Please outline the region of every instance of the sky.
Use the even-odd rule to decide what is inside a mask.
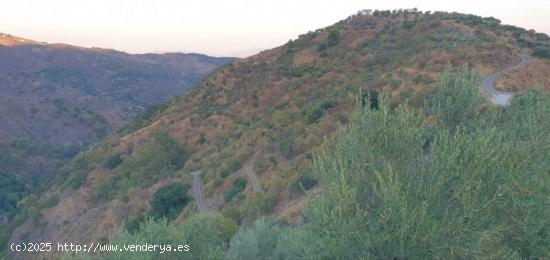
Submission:
[[[361,9],[375,9],[418,8],[424,11],[454,11],[498,18],[506,24],[510,24],[550,34],[550,0],[414,0],[340,0],[334,1],[314,0],[153,0],[0,0],[0,32],[34,40],[55,43],[64,43],[86,47],[98,47],[115,49],[131,53],[194,52],[217,56],[233,56],[244,57],[265,49],[276,47],[301,34],[330,25],[345,18]]]

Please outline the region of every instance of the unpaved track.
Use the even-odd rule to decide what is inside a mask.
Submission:
[[[496,81],[499,77],[508,72],[516,69],[528,64],[532,62],[532,57],[527,54],[520,55],[521,60],[518,64],[502,69],[496,71],[489,75],[485,77],[482,83],[482,87],[485,91],[490,96],[491,100],[494,104],[503,106],[509,104],[509,102],[514,93],[508,92],[500,91],[496,89]]]
[[[195,200],[199,214],[203,214],[212,213],[212,211],[206,206],[201,188],[201,182],[200,175],[202,174],[202,170],[198,170],[196,171],[190,172],[193,177],[193,191],[195,199]]]
[[[259,180],[253,168],[255,163],[259,156],[261,152],[262,151],[256,151],[254,154],[244,166],[243,169],[244,172],[247,176],[252,184],[252,191],[255,192],[261,192],[262,190]]]

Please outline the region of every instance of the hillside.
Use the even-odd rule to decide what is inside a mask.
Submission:
[[[204,55],[176,53],[132,55],[112,50],[94,48],[90,49],[67,45],[42,43],[5,34],[0,34],[0,123],[0,171],[31,176],[47,176],[51,174],[60,160],[64,158],[70,158],[82,148],[107,136],[119,129],[151,106],[165,102],[173,96],[179,95],[188,87],[196,83],[205,75],[220,66],[235,59],[209,57]],[[34,145],[34,149],[27,149],[30,144]],[[17,143],[25,145],[13,145]]]
[[[0,175],[2,179],[0,194],[0,227],[5,226],[7,220],[17,212],[17,201],[40,188],[40,184],[56,172],[58,166],[75,155],[80,149],[109,135],[123,127],[137,116],[157,105],[164,103],[172,97],[181,94],[184,90],[200,81],[202,76],[235,59],[210,57],[205,55],[176,53],[132,55],[114,50],[80,47],[61,44],[50,44],[21,38],[5,34],[0,34]]]
[[[518,63],[520,54],[531,53],[536,61],[507,75],[506,81],[523,86],[548,81],[550,75],[537,72],[549,70],[550,62],[546,56],[550,42],[546,35],[502,24],[497,19],[452,13],[375,12],[375,15],[355,15],[326,28],[307,33],[284,45],[229,64],[206,77],[200,84],[134,123],[120,133],[82,152],[61,171],[52,182],[52,187],[40,196],[26,199],[24,213],[10,240],[62,241],[83,242],[107,239],[109,231],[121,229],[124,221],[127,229],[133,229],[148,216],[156,214],[149,204],[157,191],[171,183],[192,184],[191,170],[201,170],[202,189],[207,207],[240,225],[247,226],[261,216],[271,216],[296,227],[304,224],[302,211],[307,200],[301,187],[317,191],[318,170],[311,166],[312,152],[342,124],[349,124],[358,96],[388,96],[387,107],[394,107],[406,103],[415,108],[424,107],[424,101],[435,91],[437,75],[450,63],[456,66],[467,64],[476,67],[484,74]],[[194,204],[186,201],[177,212],[165,212],[175,222],[186,220],[195,213]],[[254,188],[255,176],[262,187]],[[485,100],[484,109],[493,106]],[[529,79],[517,76],[529,74]],[[186,189],[190,196],[193,189]]]
[[[164,102],[199,81],[201,77],[233,59],[208,57],[204,55],[179,53],[132,55],[112,50],[94,48],[90,49],[60,44],[46,44],[2,34],[0,44],[0,115],[3,119],[0,128],[0,139],[24,137],[41,144],[69,147],[73,145],[80,146],[94,142],[119,128],[151,105]]]

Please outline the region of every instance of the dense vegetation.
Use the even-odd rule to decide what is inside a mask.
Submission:
[[[239,177],[235,179],[230,189],[224,194],[224,198],[225,202],[228,202],[232,200],[235,196],[240,195],[245,188],[247,183],[247,179],[241,176],[239,176]]]
[[[0,185],[2,188],[0,191],[0,226],[6,225],[8,220],[12,218],[16,213],[18,208],[17,204],[19,200],[29,193],[28,180],[22,176],[19,176],[12,174],[0,172]]]
[[[0,141],[0,244],[3,244],[8,238],[14,223],[11,221],[19,214],[21,214],[22,207],[20,201],[44,189],[44,185],[41,185],[56,167],[56,163],[69,158],[71,155],[60,149],[53,148],[49,146],[37,144],[26,138],[17,138]],[[39,163],[41,159],[54,161],[53,165]],[[18,223],[21,221],[21,217],[14,222]]]
[[[412,109],[405,105],[392,107],[386,94],[379,97],[377,108],[372,108],[369,100],[360,99],[348,125],[341,126],[314,154],[313,166],[320,182],[321,192],[309,194],[309,205],[305,214],[306,222],[301,228],[290,228],[280,222],[261,220],[235,234],[235,220],[213,216],[195,217],[181,224],[169,224],[164,220],[158,221],[148,220],[134,235],[124,232],[112,239],[112,243],[177,243],[190,245],[190,252],[178,254],[183,258],[200,259],[205,257],[213,259],[379,259],[484,258],[501,259],[512,258],[541,259],[550,257],[548,240],[550,223],[547,197],[550,191],[549,157],[550,96],[534,91],[529,91],[514,98],[508,107],[488,107],[481,113],[481,100],[476,73],[466,68],[454,71],[449,67],[439,78],[436,94],[431,97],[426,110]],[[125,258],[129,255],[117,253],[107,259]],[[131,256],[149,259],[158,256],[140,254]],[[458,120],[447,118],[449,114],[457,115]],[[450,101],[447,95],[452,95],[455,99]]]
[[[122,155],[116,154],[109,158],[104,164],[108,167],[112,167],[116,174],[114,177],[103,180],[96,188],[96,198],[100,200],[110,200],[117,196],[125,197],[127,192],[130,188],[151,186],[154,182],[153,177],[159,178],[169,176],[184,166],[188,156],[184,146],[175,141],[170,135],[165,132],[161,132],[155,136],[154,141],[137,154],[126,158],[118,158]]]
[[[150,203],[151,205],[152,216],[156,218],[166,217],[169,220],[176,218],[181,211],[186,206],[190,199],[187,195],[190,185],[177,183],[172,183],[161,187],[155,192],[152,199]]]

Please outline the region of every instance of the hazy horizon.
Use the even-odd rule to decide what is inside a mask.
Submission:
[[[413,1],[409,0],[387,1],[367,1],[345,0],[336,2],[332,1],[316,1],[308,0],[296,2],[287,0],[273,1],[253,1],[249,0],[225,1],[206,0],[202,1],[110,1],[104,0],[92,1],[56,0],[48,1],[24,0],[0,2],[0,9],[4,11],[0,17],[0,32],[39,41],[54,43],[63,43],[85,47],[100,47],[134,53],[192,52],[216,56],[229,56],[244,57],[262,50],[279,46],[303,33],[330,25],[362,9],[377,9],[418,8],[423,11],[454,11],[498,18],[505,23],[550,34],[550,25],[544,22],[545,15],[550,13],[550,1],[537,0],[527,3],[518,0],[502,1],[478,1],[468,0],[459,2],[444,0]]]

